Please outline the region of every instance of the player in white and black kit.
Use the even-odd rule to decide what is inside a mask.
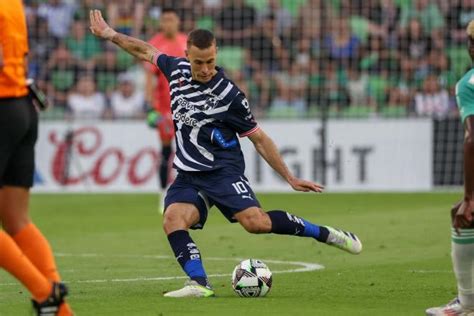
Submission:
[[[209,208],[215,205],[230,222],[238,222],[250,233],[271,233],[309,237],[357,255],[362,249],[362,244],[354,234],[329,227],[316,225],[282,210],[263,211],[244,174],[244,159],[237,136],[250,138],[259,154],[297,191],[321,192],[323,188],[318,184],[294,177],[282,159],[275,144],[258,125],[254,119],[245,96],[234,83],[225,76],[221,68],[215,66],[217,50],[214,34],[206,30],[194,30],[188,36],[186,58],[177,58],[165,55],[147,43],[119,33],[110,28],[102,17],[100,11],[91,11],[91,31],[97,36],[110,40],[134,56],[157,65],[170,82],[171,104],[177,145],[174,166],[179,172],[166,197],[163,227],[177,260],[190,279],[181,290],[165,293],[166,297],[208,297],[214,295],[202,264],[200,252],[188,233],[189,229],[202,229],[206,221]]]

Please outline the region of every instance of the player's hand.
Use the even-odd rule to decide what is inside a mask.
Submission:
[[[159,113],[154,110],[150,110],[147,114],[147,123],[150,128],[156,128],[158,125],[161,119],[161,117],[160,113]]]
[[[297,178],[293,178],[288,181],[291,186],[295,191],[310,192],[318,192],[318,193],[322,192],[324,188],[323,186],[313,182]]]
[[[111,39],[117,32],[110,27],[105,21],[103,18],[100,10],[90,10],[90,29],[93,34],[99,37],[106,39]]]
[[[465,199],[458,203],[454,206],[452,210],[452,214],[454,214],[453,219],[453,226],[459,235],[459,229],[463,228],[467,228],[471,227],[472,222],[473,218],[474,204],[474,200],[469,200]]]

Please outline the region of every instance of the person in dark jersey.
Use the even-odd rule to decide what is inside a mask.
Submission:
[[[90,11],[91,30],[96,36],[109,40],[137,58],[154,64],[165,74],[170,86],[172,114],[175,129],[176,153],[173,163],[178,172],[177,177],[168,190],[165,200],[163,227],[177,260],[190,279],[182,289],[166,293],[164,297],[209,297],[215,295],[202,264],[200,251],[190,236],[188,229],[203,229],[210,207],[216,206],[230,222],[239,222],[250,234],[270,233],[310,237],[354,254],[360,254],[363,243],[352,233],[314,224],[288,212],[280,210],[263,211],[244,173],[245,169],[244,158],[237,136],[250,138],[258,152],[277,173],[296,191],[311,192],[322,192],[323,186],[293,176],[281,157],[275,144],[255,120],[246,97],[236,85],[226,77],[222,69],[216,65],[217,50],[215,37],[209,30],[196,29],[189,33],[187,43],[186,58],[167,56],[148,43],[114,31],[103,19],[100,10]]]

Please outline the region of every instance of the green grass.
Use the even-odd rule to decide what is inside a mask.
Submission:
[[[461,195],[450,193],[427,194],[262,194],[258,196],[266,209],[285,209],[313,222],[341,227],[356,232],[365,244],[362,255],[354,256],[305,238],[270,235],[249,235],[237,224],[230,225],[216,209],[212,209],[205,230],[191,233],[202,253],[208,274],[230,274],[238,258],[260,258],[264,260],[299,261],[325,265],[323,270],[298,273],[275,274],[272,290],[266,298],[248,299],[236,297],[230,285],[230,277],[211,277],[218,298],[177,300],[162,298],[162,293],[182,286],[184,279],[144,280],[148,278],[184,276],[171,254],[167,240],[161,228],[161,218],[156,212],[157,196],[150,195],[33,195],[32,200],[32,217],[50,241],[57,256],[57,262],[63,278],[70,284],[70,303],[78,315],[256,315],[406,315],[421,315],[426,307],[445,303],[457,293],[450,261],[450,235],[448,209]],[[30,315],[29,294],[4,271],[0,271],[0,315]],[[268,264],[272,270],[295,269],[294,264]],[[140,279],[126,282],[116,279]],[[90,280],[103,280],[94,284]]]

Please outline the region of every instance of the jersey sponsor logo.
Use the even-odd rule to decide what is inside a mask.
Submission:
[[[198,123],[199,122],[195,119],[183,113],[177,112],[176,111],[173,115],[173,119],[176,121],[181,122],[186,125],[193,127],[197,127]]]
[[[196,107],[193,105],[188,101],[181,97],[180,96],[177,100],[178,105],[188,110],[194,111]]]
[[[218,97],[213,95],[210,95],[212,96],[206,99],[206,103],[204,104],[203,108],[205,111],[213,109],[216,107],[219,101]]]

